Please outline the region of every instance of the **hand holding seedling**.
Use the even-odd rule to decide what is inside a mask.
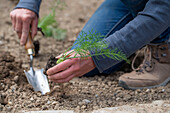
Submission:
[[[48,78],[53,81],[58,83],[62,83],[70,81],[72,78],[84,75],[85,74],[90,71],[96,67],[92,59],[92,57],[88,57],[84,58],[80,56],[81,55],[75,53],[74,50],[72,50],[66,53],[68,55],[67,58],[69,57],[69,59],[67,59],[63,61],[62,61],[57,65],[53,67],[48,70],[47,69]],[[61,54],[61,55],[56,58],[60,58],[59,59],[61,58],[63,54]],[[77,58],[72,58],[75,57],[75,54]]]
[[[108,43],[107,43],[100,37],[104,37],[103,36],[95,32],[89,32],[89,34],[86,33],[82,31],[80,36],[81,37],[77,39],[74,44],[63,53],[59,56],[56,58],[58,59],[54,65],[53,67],[49,68],[48,69],[45,73],[47,74],[49,79],[55,82],[60,83],[66,82],[70,81],[73,77],[81,76],[89,72],[95,68],[96,66],[93,61],[92,58],[92,56],[96,56],[107,57],[117,60],[124,60],[128,62],[128,61],[125,55],[121,52],[116,49],[114,50],[107,48],[108,47]],[[92,54],[91,55],[89,51],[93,51],[94,53]],[[73,47],[75,48],[73,50],[69,50]]]
[[[20,44],[23,45],[27,42],[26,41],[30,28],[31,25],[32,38],[33,36],[34,38],[37,33],[38,18],[35,12],[32,11],[27,9],[21,8],[18,9],[14,9],[16,10],[11,11],[10,16],[11,16],[12,24],[14,29],[17,33],[18,36],[20,40]]]

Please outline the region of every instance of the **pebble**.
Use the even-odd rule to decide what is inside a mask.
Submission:
[[[10,105],[14,104],[10,101],[7,103]]]
[[[148,92],[146,93],[150,92],[150,89],[148,89],[144,92]]]
[[[55,101],[51,103],[53,104],[51,105],[54,105],[59,104],[57,103],[59,102]]]
[[[96,94],[95,96],[97,99],[98,95],[98,94]]]
[[[162,89],[162,92],[165,92],[165,89]]]
[[[130,99],[131,99],[131,95],[128,94],[124,96],[123,100],[127,100],[126,101]]]
[[[83,102],[87,103],[85,104],[91,103],[91,101],[87,99],[84,99]]]
[[[30,100],[33,101],[35,99],[31,97]]]
[[[14,82],[17,83],[19,79],[19,76],[15,76],[14,78]]]
[[[51,104],[51,100],[50,102],[48,99],[47,104]]]
[[[42,110],[46,110],[47,108],[46,104],[45,106],[44,104],[42,107]]]
[[[80,107],[82,108],[80,109],[85,109],[87,107],[84,105]]]
[[[41,92],[37,92],[37,96],[40,97],[42,96]]]
[[[0,89],[4,89],[5,87],[4,83],[0,83]]]
[[[121,100],[121,98],[117,97],[116,100],[117,101]]]

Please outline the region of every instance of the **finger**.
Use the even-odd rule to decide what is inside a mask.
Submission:
[[[17,34],[20,40],[22,32],[17,32]]]
[[[15,25],[16,21],[15,23],[16,17],[17,16],[13,15],[13,13],[10,14],[11,17],[13,29],[15,30]]]
[[[62,71],[71,66],[73,62],[72,63],[72,59],[67,59],[69,60],[66,60],[61,63],[60,63],[57,65],[47,70],[47,73],[49,76],[61,71]]]
[[[74,78],[76,76],[74,74],[64,79],[56,80],[51,80],[54,82],[59,83],[63,83],[68,82]]]
[[[73,50],[68,51],[70,52],[64,53],[69,55],[66,56],[66,58],[71,56],[72,55],[67,53],[69,53],[73,51]],[[61,54],[60,55],[56,57],[58,59],[63,56],[63,53]]]
[[[65,70],[50,76],[47,77],[51,80],[56,80],[65,79],[69,77],[69,76],[73,74],[73,70],[70,68],[72,67],[68,68]]]
[[[32,22],[28,21],[29,22],[25,21],[23,23],[22,29],[22,33],[21,37],[20,44],[23,45],[25,44],[29,33],[30,27],[30,23]]]
[[[37,30],[38,20],[36,16],[35,20],[34,18],[31,24],[32,39],[33,38],[34,38],[37,33]]]
[[[15,30],[17,33],[19,38],[21,38],[22,30],[22,22],[20,17],[19,16],[16,20]]]
[[[20,43],[22,46],[25,45],[29,32],[28,31],[24,31],[23,33],[22,31]]]
[[[56,57],[58,59],[64,55],[62,54]],[[65,57],[67,58],[71,56],[72,55],[70,54]]]

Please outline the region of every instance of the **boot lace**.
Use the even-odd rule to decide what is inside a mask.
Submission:
[[[132,66],[131,64],[132,69],[138,73],[138,74],[143,73],[145,72],[143,71],[148,71],[146,72],[152,71],[154,66],[154,62],[152,60],[152,54],[151,47],[150,46],[146,46],[144,49],[144,60],[143,60],[141,65],[137,68],[134,67],[134,64],[136,59],[140,52],[137,53],[134,58],[132,62]]]

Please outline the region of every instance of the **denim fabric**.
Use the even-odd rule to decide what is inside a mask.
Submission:
[[[124,27],[124,26],[136,17],[138,12],[143,10],[148,0],[109,0],[105,0],[101,5],[96,11],[86,24],[82,30],[88,34],[89,31],[94,30],[98,32],[96,33],[101,33],[101,34],[106,36],[102,38],[106,38],[113,34],[117,31]],[[126,62],[122,61],[118,63],[103,71],[102,73],[96,68],[90,72],[84,75],[85,76],[90,76],[104,74],[110,74],[118,69]],[[164,39],[169,39],[166,37],[169,37],[169,31],[168,29],[156,39],[155,40],[161,41]],[[80,38],[81,31],[80,33],[77,38]],[[75,47],[71,48],[74,49]],[[127,31],[128,33],[128,30]]]
[[[149,0],[120,0],[125,4],[126,4],[127,7],[133,16],[134,17],[136,17],[138,13],[139,12],[143,10],[145,6],[148,1]],[[165,41],[169,39],[170,27],[159,36],[154,40],[150,43],[160,43]]]
[[[134,17],[136,16],[138,12],[143,10],[145,6],[148,1],[149,0],[120,0],[125,4],[126,4],[127,7],[130,11]]]

